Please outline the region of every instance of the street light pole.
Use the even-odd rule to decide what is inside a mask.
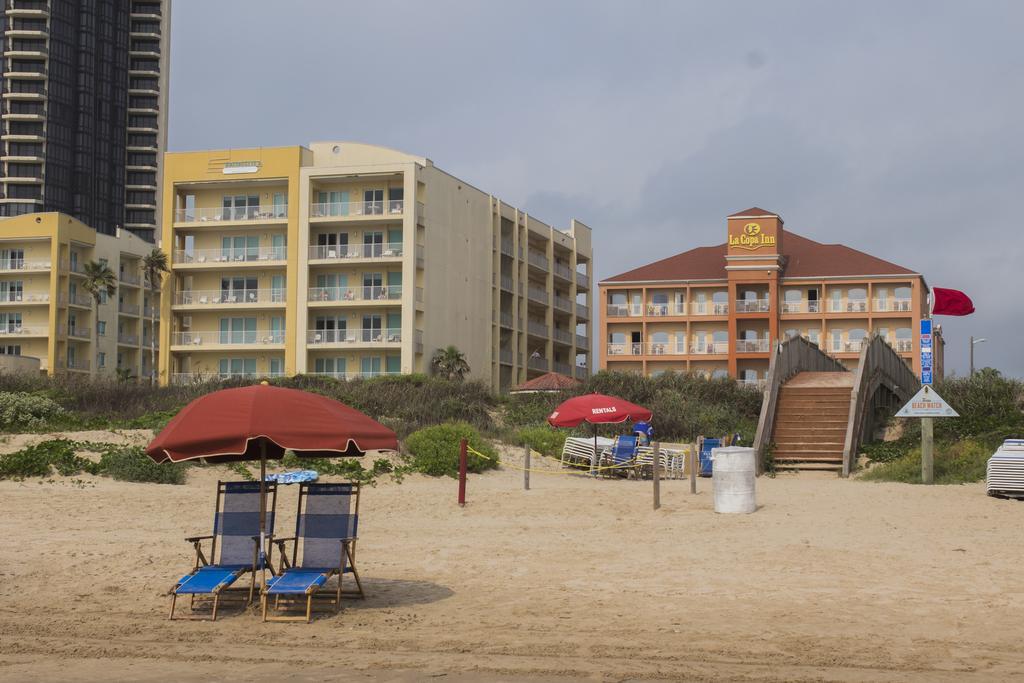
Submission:
[[[975,344],[980,343],[987,341],[985,338],[981,338],[975,339],[972,335],[970,338],[970,352],[969,356],[970,360],[969,362],[970,374],[973,378],[974,372],[974,348]]]

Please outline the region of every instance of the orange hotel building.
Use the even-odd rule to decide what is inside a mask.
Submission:
[[[771,351],[778,340],[801,334],[852,369],[856,367],[862,343],[878,332],[920,376],[919,349],[920,318],[927,312],[927,284],[921,274],[841,244],[822,244],[785,230],[782,217],[755,207],[727,217],[727,242],[693,249],[600,281],[598,299],[603,309],[600,325],[599,369],[655,375],[668,370],[734,377],[742,382],[760,385],[766,378]],[[935,326],[935,377],[942,377],[942,332]]]

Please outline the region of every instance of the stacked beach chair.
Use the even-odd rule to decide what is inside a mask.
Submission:
[[[1003,444],[988,461],[986,481],[988,495],[1004,497],[1024,498],[1024,439],[1006,439]]]

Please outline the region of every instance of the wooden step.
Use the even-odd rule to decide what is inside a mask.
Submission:
[[[842,471],[842,464],[820,463],[790,463],[778,462],[774,465],[775,471],[825,471],[838,473]]]
[[[792,387],[784,384],[780,389],[780,395],[801,396],[850,396],[852,390],[848,387],[820,388],[798,387]]]
[[[839,442],[845,442],[846,428],[828,429],[816,429],[812,427],[793,427],[776,429],[771,439],[777,443],[792,441]]]

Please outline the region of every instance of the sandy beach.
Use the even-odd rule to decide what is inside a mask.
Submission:
[[[522,491],[521,472],[506,470],[470,477],[467,508],[456,506],[456,481],[412,476],[399,485],[386,479],[363,493],[358,560],[369,599],[348,601],[340,615],[322,615],[311,624],[262,624],[254,614],[227,609],[219,622],[167,621],[167,589],[193,562],[186,535],[210,533],[215,480],[238,478],[223,468],[194,468],[186,486],[123,483],[96,477],[0,482],[0,680],[12,681],[382,680],[505,681],[936,681],[1003,680],[1024,674],[1024,589],[1018,577],[1022,503],[987,498],[981,485],[930,487],[869,483],[806,475],[758,479],[758,512],[726,517],[713,513],[710,480],[701,480],[695,497],[684,480],[663,482],[661,511],[651,510],[650,482],[592,480],[586,476],[533,475],[531,492]],[[293,524],[296,489],[284,487],[279,495],[279,531]]]

